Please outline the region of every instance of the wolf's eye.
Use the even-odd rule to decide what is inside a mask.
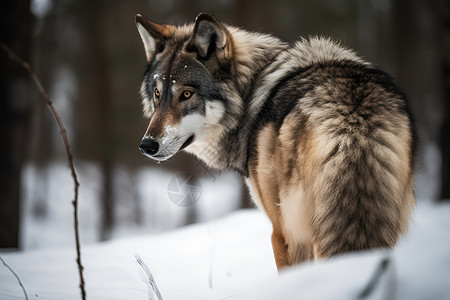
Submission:
[[[192,97],[193,94],[194,93],[188,90],[184,90],[186,91],[183,91],[182,96],[182,100],[186,100]]]
[[[160,93],[158,89],[156,88],[154,88],[154,95],[157,99],[158,98],[160,97]]]

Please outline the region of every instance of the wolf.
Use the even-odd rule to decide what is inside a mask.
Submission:
[[[312,259],[323,259],[347,252],[394,247],[400,236],[406,232],[415,201],[413,176],[416,141],[415,129],[407,99],[398,89],[390,76],[331,39],[322,37],[302,38],[294,43],[288,43],[268,34],[251,32],[222,23],[209,13],[200,13],[192,24],[178,26],[155,23],[139,14],[135,16],[135,22],[144,46],[147,65],[140,91],[145,115],[150,121],[139,147],[143,154],[157,161],[167,160],[181,150],[191,153],[211,168],[218,170],[235,170],[244,177],[255,204],[265,212],[273,226],[271,239],[275,261],[278,270]]]

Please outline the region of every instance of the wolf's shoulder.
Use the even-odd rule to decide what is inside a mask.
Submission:
[[[297,77],[306,70],[310,68],[316,68],[320,69],[327,65],[333,65],[339,70],[344,63],[353,67],[371,68],[370,64],[358,56],[354,51],[327,37],[313,36],[315,37],[302,38],[279,52],[275,58],[261,73],[254,87],[250,105],[254,111],[257,107],[261,107],[273,94],[273,90],[278,90],[280,86],[285,85],[289,82],[295,81]]]

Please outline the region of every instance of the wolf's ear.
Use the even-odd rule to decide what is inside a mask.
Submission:
[[[197,17],[195,22],[193,34],[189,43],[187,49],[191,51],[196,51],[201,58],[208,59],[212,54],[216,54],[218,60],[224,62],[230,60],[232,56],[232,40],[231,35],[224,25],[218,21],[215,17],[207,13],[200,13]]]
[[[143,16],[138,13],[135,17],[135,22],[140,35],[143,42],[147,59],[150,62],[154,57],[156,53],[163,51],[166,40],[171,38],[175,31],[176,27],[171,25],[162,25],[154,23],[150,21]]]

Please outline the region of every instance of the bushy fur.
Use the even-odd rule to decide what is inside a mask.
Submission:
[[[407,101],[389,76],[358,57],[355,53],[326,38],[316,37],[301,40],[291,45],[267,34],[255,33],[222,24],[209,14],[200,14],[194,24],[180,27],[154,24],[138,14],[136,21],[146,49],[148,66],[141,90],[145,115],[151,119],[145,138],[168,143],[152,158],[167,159],[184,147],[211,167],[217,169],[234,169],[244,176],[256,204],[265,211],[273,225],[272,243],[276,262],[280,268],[314,258],[324,258],[344,252],[394,246],[400,235],[406,231],[410,215],[415,202],[413,184],[415,136]],[[178,96],[181,90],[193,88],[194,96],[186,102]],[[162,91],[160,98],[155,98],[154,88]]]

